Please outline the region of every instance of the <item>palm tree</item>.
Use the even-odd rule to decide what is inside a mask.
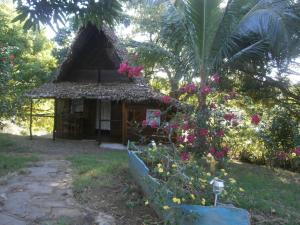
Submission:
[[[239,79],[243,76],[256,80],[264,84],[278,88],[285,93],[290,92],[280,80],[275,80],[273,77],[267,76],[269,71],[276,67],[279,73],[286,71],[292,59],[300,55],[300,4],[298,0],[228,0],[224,9],[220,8],[220,4],[225,1],[215,0],[147,0],[148,3],[155,4],[163,4],[166,12],[162,23],[161,34],[164,37],[165,43],[171,43],[182,50],[180,55],[184,57],[185,62],[192,65],[198,77],[200,77],[200,90],[209,83],[210,74],[217,72],[225,79],[227,75],[237,74]],[[197,112],[198,118],[198,126],[203,128],[206,124],[208,118],[206,95],[199,95]]]
[[[222,18],[214,18],[214,12],[219,11],[220,0],[177,0],[175,1],[163,1],[168,8],[168,15],[163,25],[165,30],[172,31],[173,35],[169,41],[181,42],[188,47],[186,53],[195,66],[199,71],[199,75],[201,79],[201,87],[207,85],[209,74],[213,72],[221,72],[225,70],[238,70],[248,74],[257,74],[261,69],[271,64],[281,69],[287,68],[291,58],[299,54],[299,29],[300,19],[297,13],[299,9],[299,1],[279,0],[229,0],[223,14]],[[200,99],[200,108],[205,107],[205,99]],[[294,50],[298,47],[298,51]]]

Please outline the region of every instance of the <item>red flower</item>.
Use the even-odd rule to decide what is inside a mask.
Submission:
[[[215,153],[215,157],[219,159],[223,157],[224,155],[225,154],[221,151],[216,151]]]
[[[177,138],[176,138],[178,142],[178,143],[183,144],[185,141],[185,136],[177,136]]]
[[[255,114],[251,116],[251,123],[257,125],[258,125],[261,119],[260,119],[259,115]]]
[[[158,128],[158,124],[157,121],[152,121],[150,124],[151,128],[156,129],[154,128]]]
[[[220,83],[220,76],[217,74],[213,74],[211,78],[211,80],[215,83]]]
[[[217,107],[218,106],[214,103],[211,103],[210,106],[211,109],[216,109]]]
[[[215,147],[210,147],[209,150],[209,154],[210,152],[213,156],[216,151]]]
[[[160,117],[161,116],[161,112],[158,110],[154,112],[154,114],[156,117]]]
[[[189,134],[188,136],[187,134],[187,139],[189,143],[193,144],[195,142],[196,138],[194,134]]]
[[[167,95],[161,97],[161,101],[166,104],[172,103],[171,102],[172,98],[169,96],[165,96]]]
[[[219,130],[218,132],[217,130],[217,136],[222,137],[225,135],[224,131],[223,130]]]
[[[129,78],[134,77],[140,77],[141,75],[141,71],[145,68],[142,66],[139,66],[135,67],[128,67],[128,76]]]
[[[225,155],[228,154],[228,153],[230,149],[227,147],[223,147],[222,149]]]
[[[119,74],[123,74],[127,73],[130,67],[128,66],[128,62],[125,62],[121,63],[119,68],[118,71]]]
[[[185,132],[186,131],[190,129],[189,123],[187,121],[185,122],[184,123],[182,128]]]
[[[300,155],[300,147],[297,148],[293,151],[297,156]]]
[[[190,156],[188,152],[182,152],[180,155],[181,160],[184,161],[188,161],[190,158]]]
[[[147,127],[148,123],[146,120],[143,120],[142,122],[142,126],[143,128]]]
[[[201,90],[201,94],[203,95],[207,95],[211,92],[211,88],[208,86],[204,86]]]
[[[172,129],[177,130],[179,127],[179,125],[175,123],[173,124],[170,125],[170,126]]]
[[[235,118],[235,115],[232,113],[226,113],[228,114],[224,114],[224,118],[225,120],[230,121]]]
[[[194,83],[190,83],[188,84],[187,84],[183,86],[180,88],[180,92],[185,93],[185,92],[188,93],[193,93],[196,89],[197,88],[195,84]]]
[[[208,134],[208,129],[206,128],[200,128],[199,131],[199,135],[202,136],[207,136]]]

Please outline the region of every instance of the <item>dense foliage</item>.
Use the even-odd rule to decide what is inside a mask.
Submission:
[[[22,116],[26,114],[28,99],[24,98],[24,92],[43,83],[49,79],[52,72],[56,66],[56,60],[52,55],[52,43],[41,33],[30,31],[25,32],[22,28],[22,24],[17,24],[10,22],[15,15],[15,12],[4,5],[1,5],[0,14],[0,35],[1,57],[1,71],[0,84],[1,88],[0,109],[0,119],[10,118],[10,119],[17,115]]]

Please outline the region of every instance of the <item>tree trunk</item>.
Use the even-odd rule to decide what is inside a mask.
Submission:
[[[200,70],[200,77],[201,81],[200,84],[200,92],[198,95],[198,99],[197,118],[197,140],[196,151],[201,155],[203,155],[205,151],[206,152],[208,148],[207,143],[207,137],[203,136],[200,136],[198,131],[202,128],[207,128],[208,126],[207,122],[209,118],[207,106],[207,99],[206,95],[202,94],[201,95],[201,91],[206,85],[207,87],[207,78],[205,68],[205,66],[202,66]]]

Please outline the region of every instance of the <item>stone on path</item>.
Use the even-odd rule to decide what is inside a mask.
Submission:
[[[28,168],[28,173],[20,175],[16,175],[7,179],[7,181],[0,186],[0,225],[49,225],[54,224],[62,218],[70,220],[72,225],[115,225],[115,221],[113,217],[101,212],[96,212],[90,209],[87,209],[78,204],[73,197],[72,188],[71,190],[72,179],[70,167],[70,162],[63,160],[51,160],[38,163],[36,166]]]

